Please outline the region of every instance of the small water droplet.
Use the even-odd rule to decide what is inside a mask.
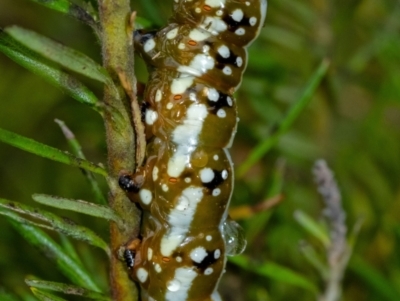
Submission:
[[[244,251],[247,244],[243,228],[236,222],[232,220],[226,220],[222,226],[222,233],[225,241],[226,247],[226,253],[228,256],[232,256],[240,254]]]

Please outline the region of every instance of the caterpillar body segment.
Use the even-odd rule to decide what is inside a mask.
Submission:
[[[235,135],[237,124],[237,109],[233,94],[239,86],[247,63],[247,46],[257,37],[264,22],[266,11],[266,0],[174,0],[174,14],[169,25],[156,32],[137,31],[134,35],[135,47],[149,66],[150,76],[144,95],[143,116],[148,141],[146,162],[136,175],[122,175],[120,183],[133,202],[137,202],[143,210],[142,241],[135,251],[135,259],[129,257],[131,277],[141,285],[143,301],[221,301],[217,289],[218,283],[224,271],[227,254],[231,255],[243,251],[244,245],[238,233],[239,225],[227,219],[227,211],[232,193],[234,180],[232,163],[228,150]]]

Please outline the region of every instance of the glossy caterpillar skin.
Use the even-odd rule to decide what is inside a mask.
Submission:
[[[228,151],[235,134],[238,118],[233,94],[240,84],[247,61],[246,47],[256,38],[264,22],[267,4],[265,0],[174,0],[174,14],[169,25],[156,32],[147,33],[135,32],[135,47],[149,66],[150,76],[144,96],[143,112],[148,141],[147,161],[137,174],[121,176],[120,182],[132,200],[138,203],[143,210],[142,241],[137,249],[130,276],[142,285],[142,301],[216,301],[221,299],[216,289],[224,270],[227,253],[233,254],[242,248],[230,240],[231,231],[235,232],[235,224],[227,221],[227,211],[233,188],[233,167]]]

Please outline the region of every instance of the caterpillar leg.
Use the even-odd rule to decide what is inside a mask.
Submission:
[[[144,176],[143,171],[140,171],[136,173],[131,173],[122,171],[119,177],[119,185],[124,191],[128,193],[128,195],[131,193],[138,193],[144,182]]]
[[[128,269],[132,269],[134,267],[135,263],[135,256],[139,247],[141,243],[141,240],[137,238],[135,239],[134,239],[127,245],[123,255],[124,257],[124,259]]]
[[[129,172],[125,171],[121,171],[119,177],[119,185],[126,193],[129,199],[134,203],[138,203],[143,210],[148,210],[148,204],[147,200],[149,196],[146,195],[147,191],[151,191],[153,184],[151,180],[153,168],[155,162],[155,158],[154,156],[147,159],[145,166],[141,167],[134,173]],[[147,189],[142,189],[146,187]]]

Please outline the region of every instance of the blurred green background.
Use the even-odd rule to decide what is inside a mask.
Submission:
[[[329,70],[308,107],[304,110],[290,130],[246,175],[237,181],[232,206],[257,204],[273,194],[273,180],[277,173],[283,175],[282,194],[285,200],[268,212],[252,216],[242,222],[252,238],[245,254],[258,263],[272,262],[296,271],[321,289],[324,282],[299,251],[299,242],[306,241],[313,244],[323,258],[324,251],[319,242],[300,227],[294,219],[293,213],[300,208],[318,221],[322,215],[322,203],[312,179],[311,169],[316,159],[325,158],[334,171],[341,190],[349,229],[360,219],[364,220],[343,284],[343,300],[400,300],[400,54],[400,2],[393,0],[269,0],[266,24],[260,36],[249,49],[249,63],[242,85],[237,95],[240,123],[231,153],[237,168],[255,146],[266,139],[288,110],[299,98],[313,72],[325,57],[332,61]],[[73,130],[83,147],[87,158],[94,162],[106,162],[106,149],[102,121],[96,113],[64,95],[56,89],[0,54],[0,127],[67,151],[67,143],[53,119],[62,119]],[[32,193],[44,193],[88,200],[93,199],[88,185],[78,169],[39,158],[4,144],[0,144],[0,197],[30,204]],[[26,0],[0,0],[0,27],[15,24],[32,29],[85,53],[100,62],[100,48],[90,29],[76,21]],[[66,281],[45,258],[28,244],[0,216],[0,286],[16,291],[26,290],[23,281],[24,275],[33,274],[47,280]],[[280,281],[273,277],[262,277],[229,264],[221,288],[226,301],[257,300],[316,300],[309,290]],[[166,24],[173,0],[132,1],[132,8],[157,26]],[[105,256],[93,248],[77,243],[82,259],[106,288],[107,264]],[[107,240],[108,230],[106,223],[74,214],[55,211],[94,229]],[[138,80],[145,81],[147,75],[143,63],[137,62]],[[100,98],[102,87],[94,82],[85,80]]]

